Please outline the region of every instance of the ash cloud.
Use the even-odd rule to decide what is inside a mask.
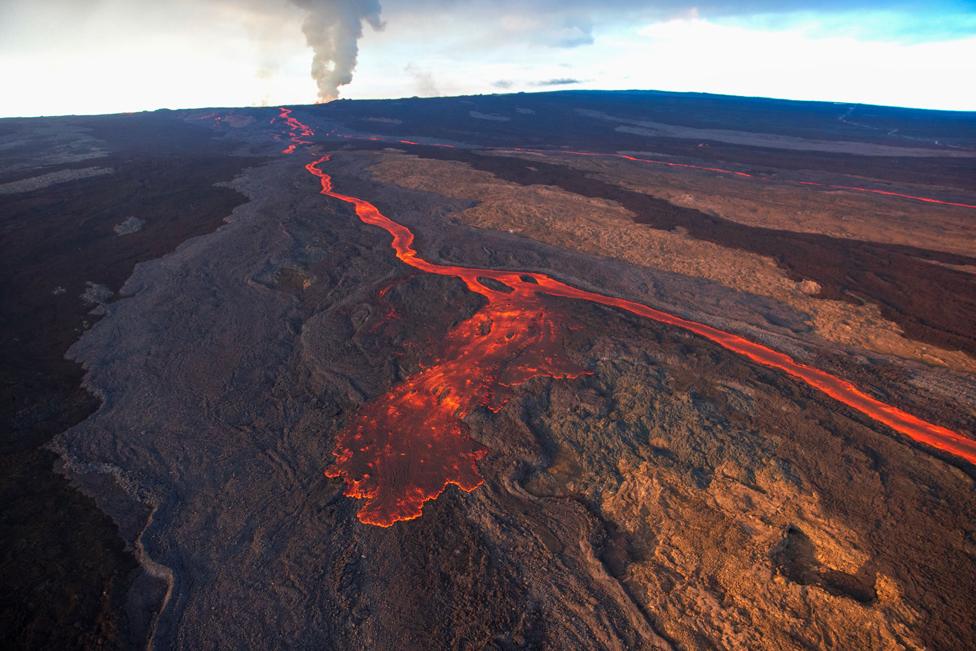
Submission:
[[[301,27],[307,42],[314,52],[311,74],[317,85],[319,101],[325,102],[332,101],[339,96],[339,87],[350,83],[357,63],[359,47],[358,42],[362,36],[364,23],[376,30],[383,29],[380,0],[290,0],[294,4],[307,12]]]

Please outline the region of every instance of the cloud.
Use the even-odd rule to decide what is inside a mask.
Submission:
[[[640,28],[688,21],[740,28],[742,34],[793,34],[811,40],[839,37],[862,43],[928,44],[960,42],[976,34],[976,4],[971,0],[741,0],[694,0],[243,0],[0,0],[0,69],[8,72],[3,113],[126,110],[155,107],[254,103],[259,97],[291,102],[308,101],[314,88],[323,100],[342,94],[355,97],[390,97],[405,93],[434,94],[534,88],[540,82],[574,75],[586,85],[632,87],[659,84],[674,69],[679,77],[670,86],[685,89],[717,87],[712,76],[695,82],[679,72],[710,51],[722,51],[724,59],[750,46],[748,41],[731,43],[724,51],[708,40],[684,41],[680,61],[648,55],[636,62],[634,51],[662,40],[662,34],[642,35]],[[932,65],[932,70],[962,70],[955,78],[971,78],[970,55]],[[944,84],[940,96],[967,96],[966,84]],[[722,76],[731,82],[757,73],[743,69]],[[308,79],[310,44],[314,51],[315,86]],[[380,6],[388,29],[380,33],[363,26],[382,27]],[[754,92],[781,92],[772,82]],[[841,68],[835,74],[842,79],[854,75]],[[346,88],[358,64],[355,83]]]
[[[612,23],[623,24],[633,21],[650,22],[695,16],[706,20],[746,18],[774,19],[793,14],[808,13],[820,16],[830,15],[860,18],[863,12],[883,12],[911,17],[916,28],[924,32],[954,29],[972,33],[974,22],[965,19],[976,14],[976,3],[971,0],[800,0],[583,0],[384,0],[384,9],[391,21],[418,17],[422,20],[444,15],[454,16],[456,25],[476,25],[497,24],[495,38],[500,41],[510,37],[526,39],[535,44],[556,47],[577,47],[591,44],[602,26]]]
[[[583,83],[581,80],[573,78],[554,78],[552,79],[537,81],[532,83],[533,86],[544,87],[572,85]]]
[[[435,97],[441,94],[431,72],[420,68],[411,62],[405,66],[404,70],[412,79],[418,96],[429,97]]]
[[[566,48],[573,48],[592,44],[594,41],[592,20],[586,17],[578,16],[571,16],[563,20],[561,25],[549,30],[548,35],[549,45]]]

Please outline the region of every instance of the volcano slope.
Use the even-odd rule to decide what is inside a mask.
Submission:
[[[200,111],[4,124],[11,151],[0,186],[10,260],[33,271],[5,290],[5,328],[58,358],[59,350],[18,306],[83,295],[98,304],[67,356],[82,368],[91,407],[69,414],[56,399],[10,418],[45,413],[49,423],[18,449],[35,451],[62,425],[72,425],[34,455],[57,453],[59,474],[31,491],[7,492],[21,519],[5,518],[17,538],[44,544],[5,543],[4,568],[35,567],[5,594],[5,629],[24,645],[86,646],[392,648],[964,648],[976,645],[976,504],[974,500],[976,245],[970,224],[976,210],[976,123],[971,115],[655,93],[561,93],[391,102],[340,102],[318,107]],[[28,238],[69,199],[81,206],[111,205],[99,188],[129,174],[135,183],[124,211],[89,220],[107,233],[96,256],[64,237],[58,266],[32,265],[59,236]],[[88,571],[49,568],[48,586],[109,582],[99,591],[74,590],[68,603],[14,608],[42,577],[54,541]],[[23,405],[30,357],[11,370],[12,405]],[[70,390],[78,368],[60,361],[48,374]],[[73,639],[47,634],[64,620],[76,623]]]

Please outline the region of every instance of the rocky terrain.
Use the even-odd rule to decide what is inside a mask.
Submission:
[[[650,93],[559,93],[386,102],[340,102],[314,107],[163,112],[124,116],[0,121],[0,199],[3,239],[4,417],[3,632],[20,647],[579,648],[967,648],[976,644],[976,467],[969,452],[976,427],[976,241],[969,226],[976,211],[976,119],[973,115]],[[798,364],[841,378],[929,430],[959,437],[951,446],[924,439],[704,336],[583,294],[640,304],[787,355]]]

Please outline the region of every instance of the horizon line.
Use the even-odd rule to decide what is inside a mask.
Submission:
[[[80,113],[21,115],[0,115],[0,120],[27,119],[47,119],[77,117],[105,117],[169,111],[232,110],[257,110],[261,109],[276,110],[279,106],[302,107],[313,107],[342,102],[378,102],[446,100],[480,97],[510,97],[522,95],[546,95],[580,93],[600,93],[615,94],[638,93],[653,93],[665,95],[690,95],[799,104],[812,104],[874,108],[956,114],[973,114],[976,120],[976,109],[950,109],[888,104],[876,104],[861,102],[821,99],[800,99],[759,95],[740,95],[702,91],[684,90],[680,91],[645,88],[617,89],[583,88],[566,88],[568,89],[507,92],[492,92],[456,95],[406,96],[375,98],[338,98],[329,102],[296,103],[292,102],[270,103],[260,105],[171,107],[167,106],[109,113]]]

